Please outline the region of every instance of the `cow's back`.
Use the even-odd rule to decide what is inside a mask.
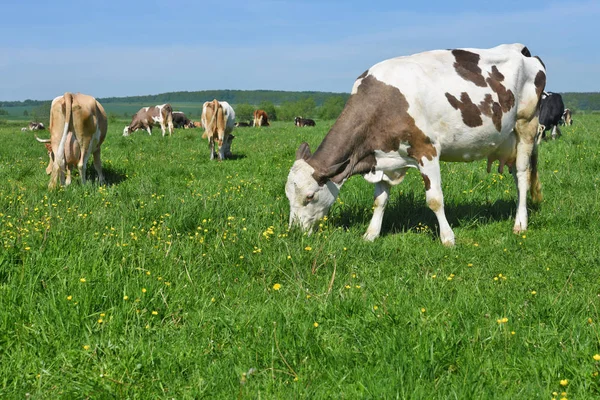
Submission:
[[[355,82],[352,93],[363,92],[363,99],[368,96],[375,104],[390,101],[393,109],[384,112],[383,118],[397,118],[397,108],[404,108],[406,117],[413,120],[402,124],[408,127],[414,124],[435,143],[439,143],[441,150],[441,159],[448,161],[467,161],[484,157],[502,142],[508,138],[514,128],[517,117],[520,113],[531,114],[536,112],[540,92],[535,83],[537,74],[543,67],[539,60],[524,55],[524,45],[501,45],[491,49],[471,49],[437,50],[383,61],[373,66]],[[469,150],[479,143],[488,143],[487,147],[481,145],[475,154]],[[370,86],[361,88],[365,82]]]

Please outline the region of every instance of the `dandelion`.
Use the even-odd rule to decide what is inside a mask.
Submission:
[[[217,301],[216,300],[213,296],[211,299],[212,304],[213,303]]]
[[[314,322],[313,326],[316,328],[319,326],[318,322]]]
[[[88,345],[83,345],[83,349],[87,351],[88,350],[90,349],[90,346]]]
[[[292,255],[288,255],[287,258],[289,260],[291,260],[292,257],[290,256]]]
[[[420,309],[421,313],[425,313],[426,311],[426,309],[424,308],[422,308]]]
[[[126,294],[123,298],[123,300],[127,301],[129,298]]]
[[[356,290],[357,289],[360,289],[361,287],[361,285],[355,285]]]
[[[568,384],[569,383],[567,379],[562,379],[564,380],[560,380],[560,384],[561,386],[565,386],[565,388]]]
[[[502,318],[497,320],[497,321],[499,324],[506,323],[508,322],[508,318],[504,317]]]
[[[98,324],[102,324],[103,323],[103,319],[101,318],[97,320]]]
[[[472,267],[474,265],[472,263],[468,263],[467,265],[468,267]]]
[[[152,311],[152,315],[158,315],[158,312],[156,311]]]
[[[66,299],[69,301],[73,300],[72,299],[72,297],[70,294],[69,297],[68,295]]]
[[[431,277],[432,279],[436,279],[437,275],[435,274],[434,273]]]
[[[86,281],[86,278],[82,277],[81,279],[80,277],[80,282],[83,283],[87,282]]]
[[[105,313],[101,313],[100,316],[101,317],[105,317]]]
[[[352,287],[349,285],[345,285],[346,290],[347,289],[350,289]]]
[[[146,275],[151,275],[151,272],[150,271],[146,271]]]
[[[600,361],[600,354],[595,354],[593,357],[594,360],[596,361]]]
[[[146,293],[147,291],[147,289],[146,288],[142,288],[141,292],[142,290],[142,293]]]
[[[281,289],[281,284],[277,283],[273,285],[273,290],[277,291]]]
[[[308,246],[306,246],[305,249],[307,251],[311,251],[312,249],[312,247]]]
[[[592,324],[593,322],[594,321],[590,318],[588,318],[587,322],[589,323],[587,324]]]
[[[532,295],[536,295],[537,293],[534,289],[531,293]]]
[[[515,331],[511,331],[511,335],[515,335]]]
[[[374,305],[373,308],[373,310],[378,310],[378,306],[376,305]]]

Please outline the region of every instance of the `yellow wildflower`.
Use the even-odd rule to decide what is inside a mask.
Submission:
[[[281,284],[277,283],[273,285],[273,290],[277,291],[281,289]]]

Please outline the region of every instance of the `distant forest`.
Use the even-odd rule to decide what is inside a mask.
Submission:
[[[287,102],[293,102],[312,97],[317,107],[322,106],[329,97],[340,96],[347,100],[349,93],[338,93],[311,91],[298,92],[288,91],[254,90],[204,90],[206,91],[182,92],[171,92],[153,95],[101,98],[97,99],[103,104],[112,103],[129,103],[160,104],[170,102],[180,102],[201,103],[215,98],[233,104],[240,104],[244,103],[257,105],[263,102],[270,102],[277,106]],[[561,93],[566,106],[577,111],[600,111],[600,92],[581,93],[571,92]],[[38,106],[49,100],[26,100],[24,101],[0,101],[0,108]]]
[[[253,110],[257,108],[265,109],[271,120],[291,121],[296,116],[330,120],[338,117],[350,95],[349,93],[340,93],[309,91],[300,92],[261,90],[207,90],[190,92],[171,92],[154,95],[100,98],[98,99],[104,106],[111,120],[130,118],[142,106],[170,103],[177,109],[185,112],[190,118],[199,118],[203,102],[215,99],[229,102],[235,109],[238,122],[251,120]],[[47,122],[49,118],[50,101],[27,100],[23,101],[0,101],[0,119],[36,120]],[[562,94],[565,105],[575,113],[580,112],[600,112],[600,93],[579,93],[569,92]]]
[[[102,104],[115,103],[142,103],[150,105],[168,103],[201,103],[215,99],[228,102],[231,104],[240,104],[245,103],[257,105],[263,102],[270,102],[276,105],[280,105],[286,102],[295,102],[302,99],[312,98],[317,106],[322,106],[328,98],[335,96],[342,96],[346,101],[350,93],[335,93],[329,92],[307,91],[298,92],[292,91],[250,90],[205,90],[190,92],[186,91],[180,92],[171,92],[153,95],[97,98]],[[0,101],[0,107],[12,107],[35,106],[41,105],[49,100],[26,100],[24,101]]]

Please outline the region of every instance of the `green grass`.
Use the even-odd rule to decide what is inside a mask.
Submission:
[[[114,398],[340,398],[481,399],[486,398],[558,399],[565,390],[568,398],[591,399],[600,397],[600,364],[592,357],[600,351],[600,246],[599,170],[600,116],[580,116],[558,141],[541,143],[540,171],[545,201],[531,210],[527,235],[513,235],[516,191],[511,175],[486,174],[484,161],[468,164],[443,164],[442,172],[447,214],[458,242],[451,250],[440,245],[434,214],[426,207],[421,176],[412,170],[402,184],[393,189],[380,238],[371,244],[361,239],[371,217],[373,187],[358,176],[348,181],[319,232],[311,236],[287,230],[288,204],[283,188],[299,142],[307,140],[314,151],[333,121],[311,128],[297,129],[289,123],[275,123],[268,129],[236,129],[232,160],[212,162],[199,130],[177,130],[173,137],[149,136],[141,132],[122,138],[122,124],[112,124],[101,154],[109,186],[75,183],[67,188],[48,193],[45,148],[15,127],[0,126],[0,276],[0,397],[5,398]],[[89,178],[96,175],[89,163]]]

